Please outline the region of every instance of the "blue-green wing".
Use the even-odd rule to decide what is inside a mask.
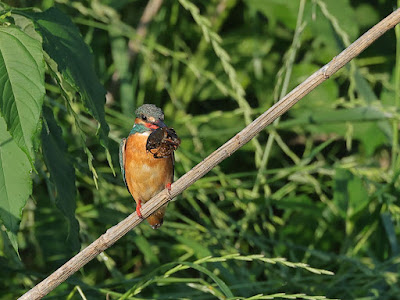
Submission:
[[[125,171],[125,151],[127,138],[123,138],[120,143],[119,152],[119,159],[121,170],[122,176],[125,184],[129,192],[129,189],[126,182]]]

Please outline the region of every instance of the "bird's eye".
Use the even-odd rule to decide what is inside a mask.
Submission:
[[[147,120],[147,117],[144,115],[143,116],[142,114],[141,119],[145,121]]]

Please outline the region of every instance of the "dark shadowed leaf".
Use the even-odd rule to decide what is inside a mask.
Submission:
[[[396,227],[394,223],[393,222],[391,214],[389,212],[385,212],[381,214],[382,223],[384,228],[391,248],[392,254],[393,257],[398,255],[399,253],[399,244],[396,235]]]
[[[50,180],[55,185],[51,187],[54,191],[56,205],[66,218],[69,225],[68,243],[75,252],[80,249],[79,235],[79,224],[75,217],[76,201],[75,170],[72,164],[68,159],[67,146],[62,137],[61,129],[57,124],[50,108],[43,106],[43,114],[46,124],[43,125],[42,130],[42,146],[44,159],[50,175]]]
[[[102,145],[108,153],[107,139],[109,128],[105,120],[104,108],[106,91],[100,83],[95,72],[92,53],[83,40],[77,28],[67,16],[59,10],[53,7],[43,12],[37,13],[27,13],[26,15],[31,17],[35,24],[36,30],[43,36],[43,48],[48,55],[57,65],[57,70],[53,70],[61,76],[81,97],[90,114],[99,122],[98,134]]]

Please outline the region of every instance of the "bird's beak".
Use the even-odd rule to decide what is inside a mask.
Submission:
[[[162,127],[167,127],[167,125],[161,120],[157,120],[157,122],[153,123],[159,127],[164,128]]]
[[[157,122],[148,122],[144,124],[147,128],[149,128],[153,130],[155,130],[159,128],[167,127],[167,126],[163,121],[159,120],[155,121]]]

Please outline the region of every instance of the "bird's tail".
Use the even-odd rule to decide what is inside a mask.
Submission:
[[[153,229],[158,229],[163,223],[163,219],[165,214],[166,206],[163,206],[154,213],[147,218],[148,223],[150,224]]]

